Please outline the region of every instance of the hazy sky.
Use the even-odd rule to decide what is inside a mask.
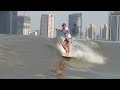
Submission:
[[[68,15],[72,13],[80,13],[82,12],[83,14],[83,31],[87,30],[86,29],[86,27],[88,24],[92,24],[96,25],[97,34],[99,32],[100,26],[104,24],[108,24],[108,13],[107,11],[28,11],[28,13],[25,13],[31,17],[31,21],[32,29],[38,29],[39,31],[40,27],[40,24],[41,14],[54,14],[55,16],[55,28],[61,28],[61,24],[65,22],[66,23],[68,24]],[[19,11],[18,14],[19,15],[23,15],[23,11]]]

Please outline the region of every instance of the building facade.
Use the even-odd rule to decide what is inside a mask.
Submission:
[[[17,16],[17,34],[20,35],[29,35],[31,30],[31,23],[30,25],[31,21],[31,20],[29,16]]]
[[[56,36],[55,25],[55,16],[52,14],[42,14],[41,17],[40,30],[40,34],[42,37],[53,38]]]
[[[76,37],[81,38],[82,34],[82,13],[73,13],[75,14],[70,14],[69,17],[69,25],[68,26],[70,30],[71,35],[74,37]]]
[[[104,26],[102,30],[102,38],[103,40],[107,40],[108,38],[108,29],[107,24],[104,24]]]
[[[104,25],[100,27],[100,38],[98,39],[104,40],[108,40],[108,28],[107,24],[104,24]]]
[[[17,26],[17,11],[0,11],[0,34],[16,34]]]
[[[108,24],[109,22],[108,29],[109,32],[108,37],[109,41],[118,41],[119,43],[120,39],[120,11],[109,11],[108,18]]]
[[[102,26],[100,26],[100,34],[99,39],[102,39]]]
[[[86,31],[86,39],[91,39],[92,40],[96,39],[96,26],[93,24],[91,24],[87,26]]]

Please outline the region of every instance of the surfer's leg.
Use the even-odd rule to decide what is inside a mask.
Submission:
[[[66,45],[67,43],[65,39],[62,45],[66,52],[67,54],[67,50]]]
[[[65,46],[66,42],[65,39],[62,45]]]
[[[69,52],[68,49],[68,42],[67,40],[65,47],[66,45],[66,54],[70,53]]]
[[[69,57],[70,49],[70,41],[68,41],[67,44],[67,54]]]

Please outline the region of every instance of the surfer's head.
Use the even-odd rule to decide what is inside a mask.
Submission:
[[[66,27],[66,23],[63,23],[62,26],[64,29]]]

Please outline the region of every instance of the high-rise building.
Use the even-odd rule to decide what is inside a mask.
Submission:
[[[108,29],[109,27],[108,31],[109,29],[109,34],[108,35],[109,41],[120,41],[120,11],[109,11],[108,17],[110,18],[108,18],[109,22]]]
[[[97,34],[96,39],[99,40],[99,36],[101,35]]]
[[[102,39],[102,24],[100,27],[100,34],[99,39]]]
[[[70,32],[73,37],[76,37],[81,38],[82,34],[82,13],[73,13],[75,14],[70,14],[69,17],[69,26]]]
[[[92,40],[96,39],[96,26],[94,24],[90,24],[86,29],[86,39],[91,39]]]
[[[56,35],[55,31],[56,33],[55,26],[55,16],[52,14],[42,14],[41,16],[41,20],[40,31],[40,35],[43,37],[54,38]]]
[[[16,34],[17,26],[17,11],[0,11],[0,33],[3,34]]]
[[[86,27],[85,38],[85,39],[89,39],[88,36],[88,27]]]
[[[102,38],[103,40],[107,40],[108,38],[108,29],[107,24],[104,24],[104,26],[102,30]]]
[[[104,24],[103,28],[101,25],[100,30],[100,39],[103,40],[108,40],[108,28],[107,24]]]
[[[30,26],[31,28],[30,21],[31,20],[29,16],[17,16],[17,34],[20,35],[29,35],[29,33],[31,30],[31,29]]]

